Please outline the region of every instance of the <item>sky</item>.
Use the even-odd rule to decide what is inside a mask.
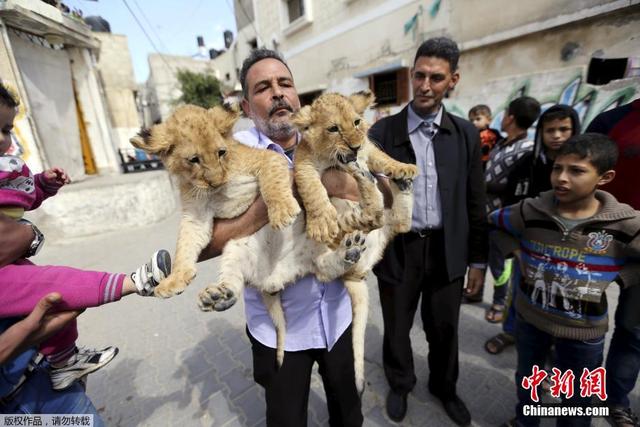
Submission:
[[[136,81],[141,83],[147,80],[148,72],[147,54],[157,52],[128,9],[126,3],[131,8],[160,53],[191,56],[197,53],[197,35],[203,36],[207,49],[212,48],[220,49],[224,48],[223,31],[228,29],[236,33],[233,11],[233,0],[100,0],[96,1],[84,0],[62,0],[68,7],[81,9],[84,17],[98,15],[110,22],[111,33],[127,35]]]

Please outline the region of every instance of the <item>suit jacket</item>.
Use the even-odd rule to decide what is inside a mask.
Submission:
[[[468,263],[486,263],[488,248],[488,228],[485,210],[486,196],[478,130],[471,123],[449,113],[444,110],[439,130],[433,141],[442,211],[446,265],[449,280],[452,281],[465,275]],[[369,132],[369,138],[394,159],[408,163],[416,163],[416,158],[408,135],[407,106],[398,114],[381,119],[372,126]],[[383,258],[374,270],[377,277],[385,281],[398,284],[402,283],[405,266],[405,258],[412,255],[405,252],[403,235],[399,235],[389,244]]]

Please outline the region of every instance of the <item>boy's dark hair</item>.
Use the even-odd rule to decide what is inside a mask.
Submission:
[[[487,105],[483,104],[479,104],[474,106],[469,110],[468,115],[470,117],[473,115],[484,115],[490,118],[492,117],[492,113],[490,108]]]
[[[15,108],[19,106],[19,102],[14,96],[7,88],[4,84],[0,83],[0,105],[2,105],[11,108]]]
[[[540,118],[540,123],[547,123],[556,120],[572,119],[571,112],[567,109],[558,109],[558,110],[543,114]],[[573,121],[572,124],[573,127]]]
[[[414,66],[419,57],[435,57],[443,59],[449,63],[451,72],[455,72],[457,69],[460,53],[457,44],[451,39],[444,37],[435,37],[427,40],[420,45],[416,53],[414,60]]]
[[[541,108],[539,102],[534,98],[527,96],[522,96],[511,101],[506,112],[507,115],[513,115],[517,126],[522,129],[528,129],[536,120],[540,114]]]
[[[256,63],[262,60],[270,58],[278,60],[291,72],[289,67],[280,53],[270,49],[264,48],[260,48],[252,51],[244,61],[240,73],[240,82],[243,92],[244,98],[248,98],[248,88],[246,84],[246,80],[249,69]]]
[[[595,167],[599,174],[603,174],[607,171],[614,169],[618,159],[618,148],[615,142],[605,135],[596,133],[586,133],[581,135],[577,135],[572,137],[564,143],[558,151],[557,157],[575,154],[581,159],[587,159]]]

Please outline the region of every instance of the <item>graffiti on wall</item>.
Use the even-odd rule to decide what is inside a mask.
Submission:
[[[500,129],[500,124],[508,104],[515,98],[526,95],[531,96],[539,100],[543,111],[555,104],[562,104],[571,105],[577,112],[584,130],[594,117],[600,113],[632,101],[640,92],[640,79],[635,78],[613,82],[603,86],[594,86],[585,83],[582,71],[570,75],[567,79],[566,72],[562,83],[557,85],[558,76],[546,77],[539,75],[510,81],[510,88],[505,87],[505,82],[492,82],[482,94],[469,97],[468,101],[478,100],[478,102],[464,102],[447,103],[447,109],[463,117],[467,117],[468,110],[475,104],[487,104],[492,109],[493,115],[491,127]],[[507,93],[507,97],[500,97],[500,91],[504,87],[503,93]]]

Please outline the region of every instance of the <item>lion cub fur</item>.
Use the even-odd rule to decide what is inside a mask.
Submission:
[[[366,169],[373,173],[381,173],[392,179],[413,179],[418,174],[416,165],[400,162],[390,157],[367,138],[369,126],[362,116],[367,107],[373,104],[375,96],[369,91],[362,91],[348,96],[335,93],[322,94],[311,105],[303,107],[293,118],[294,123],[302,132],[302,139],[296,151],[295,162],[295,182],[305,210],[307,233],[311,239],[328,244],[333,244],[342,230],[338,223],[338,213],[335,207],[330,203],[328,194],[321,181],[322,174],[326,169],[335,167],[342,168],[349,162],[357,161]],[[378,204],[369,203],[365,205],[360,217],[353,216],[343,219],[352,229],[369,230],[382,226],[382,207]]]
[[[195,276],[197,259],[200,253],[210,242],[214,218],[233,218],[245,212],[255,199],[259,191],[267,207],[269,222],[274,229],[281,229],[291,224],[300,212],[300,206],[292,194],[287,161],[273,151],[250,148],[232,139],[232,129],[239,117],[238,109],[215,107],[208,110],[194,105],[186,105],[178,108],[166,122],[154,126],[149,130],[144,130],[130,141],[136,147],[150,153],[159,155],[168,171],[177,178],[182,206],[182,215],[172,273],[157,286],[154,292],[156,296],[166,298],[182,293]]]

